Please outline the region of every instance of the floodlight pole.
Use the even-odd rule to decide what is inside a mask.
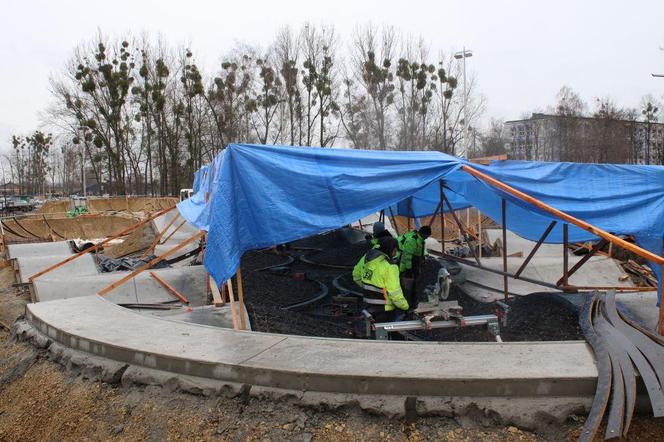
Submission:
[[[454,59],[463,59],[463,116],[464,114],[463,136],[464,150],[463,155],[459,155],[459,156],[468,158],[468,150],[469,146],[468,139],[468,114],[467,107],[466,64],[466,58],[472,57],[473,53],[471,50],[467,50],[463,46],[463,50],[454,54]]]

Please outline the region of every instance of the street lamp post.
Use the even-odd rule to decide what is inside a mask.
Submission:
[[[463,134],[464,146],[464,151],[462,157],[467,156],[469,147],[468,142],[468,115],[467,106],[466,71],[466,58],[472,57],[473,54],[471,50],[467,50],[464,46],[463,50],[455,53],[454,56],[455,59],[463,59],[463,104],[464,126]]]

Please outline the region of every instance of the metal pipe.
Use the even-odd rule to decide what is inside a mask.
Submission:
[[[394,322],[378,323],[374,324],[375,329],[382,329],[389,332],[398,331],[420,330],[429,329],[452,328],[470,326],[485,325],[492,321],[497,321],[497,316],[492,314],[481,315],[462,317],[459,321],[455,320],[448,320],[432,321],[429,326],[424,324],[422,320],[415,320]]]

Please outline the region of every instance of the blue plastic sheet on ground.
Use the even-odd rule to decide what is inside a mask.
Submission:
[[[664,250],[664,167],[506,161],[483,166],[437,152],[402,152],[232,144],[227,147],[214,175],[212,197],[199,213],[205,213],[209,228],[205,266],[219,284],[236,272],[241,255],[246,251],[283,243],[339,227],[385,208],[391,208],[398,214],[420,217],[434,214],[440,199],[440,181],[444,183],[446,195],[455,209],[473,206],[500,223],[502,197],[507,201],[507,228],[522,237],[536,241],[555,217],[491,186],[461,170],[463,165],[469,165],[560,210],[612,233],[633,235],[639,245],[661,256]],[[570,224],[569,241],[583,241],[597,239],[591,234]],[[562,243],[562,221],[558,223],[545,242]],[[652,268],[659,274],[659,265]]]

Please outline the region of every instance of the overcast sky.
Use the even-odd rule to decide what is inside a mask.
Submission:
[[[599,96],[610,96],[620,105],[636,107],[643,95],[650,93],[661,99],[664,92],[664,79],[651,78],[650,72],[664,72],[664,1],[468,1],[396,1],[336,0],[328,1],[250,0],[227,2],[223,1],[169,0],[152,1],[140,0],[87,1],[69,0],[0,0],[0,150],[8,148],[10,134],[29,132],[39,125],[39,113],[49,102],[48,77],[60,71],[77,43],[94,38],[99,28],[104,34],[115,36],[127,31],[138,34],[144,31],[161,34],[174,46],[189,42],[201,64],[210,69],[236,40],[267,46],[280,26],[288,24],[296,28],[305,22],[333,24],[346,45],[354,26],[368,22],[393,25],[405,34],[420,35],[429,43],[434,53],[440,50],[459,50],[464,46],[475,51],[468,67],[477,74],[481,91],[488,99],[487,116],[513,120],[531,109],[542,109],[554,103],[557,92],[563,84],[571,86],[588,102]]]

